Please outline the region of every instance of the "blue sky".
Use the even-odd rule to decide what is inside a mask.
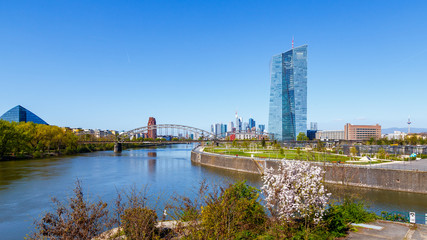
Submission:
[[[320,129],[342,129],[346,121],[355,124],[380,124],[384,127],[405,127],[408,115],[412,115],[413,127],[427,127],[426,101],[427,77],[427,3],[423,1],[358,1],[0,1],[0,114],[20,103],[52,125],[76,127],[127,130],[146,125],[150,116],[156,117],[158,123],[175,123],[208,129],[211,123],[232,121],[236,110],[246,121],[251,116],[259,123],[268,123],[269,65],[271,56],[290,49],[293,35],[297,46],[308,43],[308,122],[317,121]]]

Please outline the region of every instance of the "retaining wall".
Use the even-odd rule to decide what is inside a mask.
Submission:
[[[339,184],[381,189],[421,193],[427,194],[427,172],[406,170],[381,169],[357,166],[353,166],[338,164],[321,164],[314,163],[325,169],[325,182]],[[226,169],[257,174],[262,174],[264,168],[273,168],[277,171],[280,161],[275,160],[263,160],[259,159],[255,160],[248,157],[240,157],[208,153],[193,150],[191,154],[191,161],[198,164]]]

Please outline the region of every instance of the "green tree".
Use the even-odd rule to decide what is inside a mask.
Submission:
[[[261,142],[261,145],[264,149],[266,145],[266,142],[264,138],[263,138]]]
[[[235,147],[237,147],[237,141],[234,139],[232,142],[232,146]]]
[[[247,149],[249,146],[249,142],[246,140],[244,140],[242,144],[243,147]]]
[[[297,155],[297,159],[300,159],[301,152],[301,148],[299,147],[297,147],[296,150]]]
[[[297,137],[297,141],[308,141],[309,140],[305,133],[301,132],[300,132]]]
[[[3,159],[6,155],[7,154],[11,153],[19,138],[19,134],[16,130],[12,123],[2,120],[0,120],[0,159]]]
[[[350,150],[350,152],[353,157],[356,156],[358,151],[357,150],[355,147],[351,147]]]
[[[324,150],[324,143],[322,141],[318,140],[316,146],[316,150],[320,152]]]
[[[386,155],[386,151],[382,148],[381,147],[377,153],[379,159],[385,159]]]

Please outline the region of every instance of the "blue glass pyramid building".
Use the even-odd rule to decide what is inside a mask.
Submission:
[[[46,122],[36,115],[22,106],[18,105],[5,113],[0,117],[0,119],[11,122],[32,122],[38,124],[43,124],[48,125]]]

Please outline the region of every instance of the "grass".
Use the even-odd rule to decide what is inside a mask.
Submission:
[[[255,149],[251,148],[235,148],[213,147],[207,147],[203,150],[206,152],[229,155],[233,156],[237,155],[239,156],[250,157],[263,158],[281,159],[298,160],[305,160],[319,162],[344,163],[358,165],[365,165],[383,163],[388,161],[377,160],[369,162],[347,162],[355,159],[344,155],[333,154],[329,152],[323,153],[319,152],[311,151],[300,150],[300,154],[298,154],[296,149],[283,149],[283,154],[281,154],[279,150],[273,149],[259,148]]]

